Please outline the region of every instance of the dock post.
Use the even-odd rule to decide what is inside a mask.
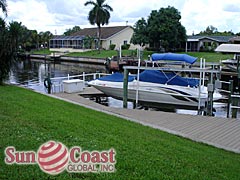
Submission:
[[[211,72],[210,75],[210,83],[208,85],[208,96],[207,115],[212,116],[213,116],[213,95],[215,87],[214,83],[213,72]],[[213,67],[212,68],[213,70]]]
[[[128,69],[125,69],[124,67],[124,77],[123,92],[123,108],[127,108],[126,109],[128,108],[127,102],[128,96]]]
[[[232,118],[237,118],[237,113],[238,109],[234,107],[237,107],[239,102],[239,96],[240,95],[236,94],[232,96],[232,107],[233,105],[232,112]]]
[[[83,72],[83,88],[85,88],[85,80],[86,82],[85,76],[85,72]]]
[[[228,96],[227,111],[227,118],[231,117],[230,116],[230,105],[232,101],[232,97],[231,96],[233,93],[233,80],[229,80],[229,92],[230,92]]]

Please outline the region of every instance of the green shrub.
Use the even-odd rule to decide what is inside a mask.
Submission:
[[[130,48],[130,44],[125,44],[121,46],[122,50],[128,50]]]
[[[110,44],[109,49],[110,50],[114,50],[116,46],[116,44]]]

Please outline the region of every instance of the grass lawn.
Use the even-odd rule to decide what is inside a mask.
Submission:
[[[219,60],[222,60],[229,59],[233,58],[233,54],[226,54],[211,52],[189,52],[186,54],[188,54],[195,57],[202,58],[206,59],[206,62],[219,62]],[[96,50],[91,50],[93,51],[83,52],[78,52],[66,54],[67,56],[78,57],[89,57],[100,58],[104,58],[104,59],[108,57],[117,56],[118,54],[116,50],[101,50],[100,53]],[[137,55],[137,51],[135,50],[123,50],[122,53],[123,56],[135,56]],[[46,49],[41,49],[43,50],[35,51],[33,52],[36,54],[51,54],[51,51],[50,51]],[[155,52],[149,51],[144,51],[143,54],[144,60],[148,59],[148,55],[150,55],[154,53]],[[186,52],[183,52],[181,53],[185,53]]]
[[[190,56],[198,57],[198,59],[199,57],[198,62],[200,58],[201,58],[206,59],[206,62],[217,62],[217,63],[221,60],[232,59],[234,55],[232,54],[225,54],[213,52],[189,52],[186,54],[192,55]]]
[[[206,62],[219,62],[219,60],[223,60],[231,58],[233,58],[233,54],[226,54],[211,52],[190,52],[186,53],[192,56],[197,57],[198,57],[200,61],[200,58],[206,59]],[[79,57],[77,56],[87,57],[91,57],[104,58],[108,57],[117,56],[117,51],[111,50],[102,50],[99,55],[99,52],[95,50],[93,51],[86,52],[80,53],[69,53],[68,56]],[[133,50],[123,50],[123,52],[122,52],[124,56],[129,56],[134,55],[136,56],[137,51]],[[155,52],[149,51],[144,51],[143,54],[144,60],[148,59],[148,55],[150,55],[154,53]],[[184,53],[186,52],[181,52]]]
[[[48,49],[42,49],[38,50],[35,50],[31,53],[35,54],[39,54],[50,55],[52,52]]]
[[[105,58],[115,56],[119,55],[117,54],[119,53],[115,50],[101,50],[100,53],[96,50],[92,50],[92,51],[76,53],[70,53],[66,55],[76,57],[80,56],[83,57],[88,57]],[[125,56],[135,56],[136,58],[137,54],[137,50],[122,50],[122,55]],[[150,55],[154,52],[150,51],[144,51],[144,55],[143,53],[144,59],[147,59],[149,54]]]
[[[12,86],[0,86],[0,125],[1,129],[0,134],[0,179],[86,179],[90,180],[95,179],[134,179],[138,180],[155,179],[234,179],[240,179],[240,155],[198,143],[154,129],[113,116],[91,110],[83,107],[58,100],[24,89]],[[37,151],[40,145],[50,140],[60,141],[68,147],[79,146],[84,150],[106,150],[111,148],[115,148],[117,155],[116,173],[109,174],[105,173],[95,174],[91,173],[83,174],[70,174],[65,171],[59,175],[51,176],[43,173],[37,165],[7,165],[3,162],[5,157],[4,151],[7,146],[14,146],[17,151]]]

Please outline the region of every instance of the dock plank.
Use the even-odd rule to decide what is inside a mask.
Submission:
[[[148,126],[173,134],[187,138],[195,141],[204,143],[233,152],[240,153],[240,119],[231,119],[216,117],[210,117],[194,115],[188,115],[180,114],[158,111],[149,111],[133,109],[126,109],[109,107],[98,104],[82,97],[78,94],[91,93],[96,93],[95,89],[90,89],[86,88],[84,92],[70,94],[62,93],[51,95],[50,96],[93,109],[99,111],[103,112],[130,120]]]

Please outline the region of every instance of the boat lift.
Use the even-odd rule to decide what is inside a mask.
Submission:
[[[216,87],[215,85],[214,78],[214,74],[217,74],[216,78],[217,76],[218,78],[218,74],[220,74],[220,70],[215,68],[215,65],[217,64],[213,64],[211,69],[205,67],[205,65],[200,65],[200,68],[191,68],[185,69],[187,68],[179,68],[153,67],[149,67],[137,66],[139,67],[133,66],[124,66],[124,75],[123,94],[123,108],[127,108],[128,90],[128,80],[129,70],[137,70],[138,72],[141,70],[158,70],[163,71],[182,72],[191,72],[198,73],[200,74],[199,89],[200,90],[199,92],[201,92],[201,86],[204,85],[205,75],[207,73],[209,73],[210,76],[208,86],[208,98],[207,113],[208,115],[212,115],[213,113],[213,97],[214,89],[221,83],[216,83]],[[201,104],[200,93],[199,94],[199,99],[198,112],[201,112]],[[201,60],[201,64],[203,64],[203,60]],[[138,95],[136,95],[136,98],[138,98]],[[136,102],[138,102],[138,99],[136,99]]]

